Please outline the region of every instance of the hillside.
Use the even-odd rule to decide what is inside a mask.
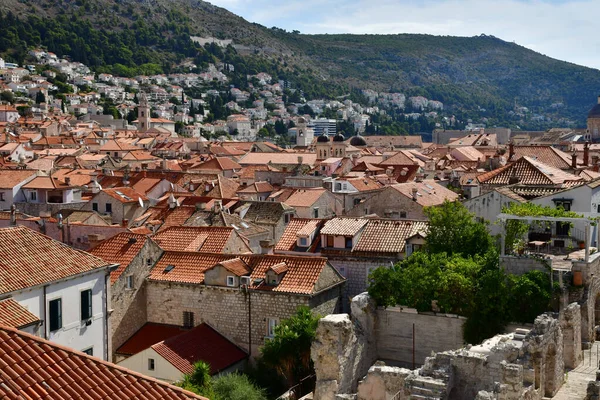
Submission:
[[[185,58],[194,58],[197,63],[221,58],[220,52],[209,54],[190,40],[190,36],[213,37],[232,40],[238,56],[244,54],[249,72],[255,67],[292,82],[310,96],[343,94],[354,88],[404,92],[407,96],[418,95],[444,102],[448,110],[465,119],[486,117],[490,124],[510,124],[515,103],[552,121],[553,125],[568,124],[569,120],[583,127],[587,112],[600,92],[600,71],[552,59],[518,45],[489,36],[465,37],[444,37],[425,35],[304,35],[252,24],[226,10],[198,0],[3,0],[0,6],[0,53],[9,59],[21,60],[25,57],[27,47],[43,45],[60,55],[68,55],[98,70],[110,70],[111,66],[120,65],[130,68],[116,71],[149,73],[168,70]],[[543,120],[531,121],[528,127],[544,127]]]

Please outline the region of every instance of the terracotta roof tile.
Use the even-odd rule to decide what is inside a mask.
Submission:
[[[0,325],[3,325],[18,329],[36,323],[40,322],[40,319],[25,308],[12,298],[10,298],[0,301]]]
[[[583,178],[563,171],[557,168],[549,166],[530,157],[524,156],[519,159],[515,162],[484,174],[478,176],[479,183],[490,185],[506,185],[516,183],[523,185],[530,185],[567,186],[583,182]]]
[[[0,325],[0,399],[30,399],[37,398],[60,399],[77,399],[86,398],[131,400],[136,399],[206,399],[177,387],[126,369],[74,350],[50,342],[35,336]]]
[[[269,267],[268,270],[270,270],[276,273],[277,274],[281,274],[288,271],[287,264],[284,262],[277,264]]]
[[[333,218],[325,223],[320,232],[320,233],[325,235],[348,236],[354,236],[363,229],[366,224],[367,226],[368,219],[362,218]]]
[[[295,191],[285,202],[288,206],[293,207],[309,207],[319,200],[319,198],[328,190],[323,188],[313,188],[311,189],[300,189]]]
[[[119,264],[118,268],[110,273],[111,284],[115,283],[128,266],[139,253],[149,239],[145,235],[127,232],[123,232],[103,241],[91,250],[90,253],[98,257],[115,264]]]
[[[235,234],[234,228],[228,227],[220,227],[172,226],[162,230],[153,237],[154,241],[165,250],[180,251],[198,251],[214,253],[220,253],[225,251],[225,247],[229,239]]]
[[[299,165],[299,157],[302,157],[302,165],[315,166],[317,159],[317,155],[314,153],[286,153],[270,152],[266,153],[250,152],[240,159],[239,162],[242,166],[253,165],[274,164],[275,166],[280,165]]]
[[[250,277],[254,280],[265,279],[267,268],[285,261],[288,271],[278,286],[268,287],[262,284],[258,285],[253,284],[252,289],[267,290],[288,293],[313,294],[316,281],[327,264],[327,259],[319,257],[299,257],[279,255],[234,255],[191,252],[178,252],[166,251],[151,272],[148,279],[158,281],[198,284],[204,283],[204,272],[217,264],[227,260],[238,258],[245,262],[251,269]]]
[[[568,154],[558,149],[551,146],[514,146],[513,148],[514,154],[509,161],[516,161],[525,156],[529,157],[551,167],[559,169],[571,169],[571,159]]]
[[[0,189],[12,189],[18,184],[24,181],[30,177],[36,175],[36,172],[31,170],[0,170]]]
[[[433,206],[442,204],[445,200],[454,201],[460,196],[456,193],[440,185],[433,180],[425,180],[421,182],[408,182],[391,185],[391,187],[407,197],[413,199],[413,189],[417,189],[416,202],[422,206]]]
[[[75,275],[107,267],[110,263],[95,256],[75,249],[25,227],[0,228],[0,293],[6,293],[49,282],[55,281]]]
[[[136,332],[122,345],[116,351],[116,353],[126,355],[134,355],[150,347],[155,344],[185,332],[186,330],[180,326],[154,323],[149,322],[145,324]]]
[[[139,198],[144,201],[148,201],[147,197],[135,191],[129,187],[117,187],[104,189],[102,191],[108,195],[118,200],[123,203],[132,203],[139,202]]]
[[[217,264],[223,267],[229,271],[237,276],[241,276],[248,275],[251,271],[250,267],[242,260],[239,258],[235,258],[223,261],[222,261]]]
[[[405,248],[406,239],[420,232],[426,232],[428,228],[428,223],[423,221],[395,220],[387,220],[373,219],[368,221],[367,225],[360,235],[359,240],[352,250],[352,253],[403,253]]]
[[[207,362],[210,366],[210,373],[213,375],[249,357],[245,352],[228,340],[207,324],[204,323],[192,329],[179,335],[165,340],[152,346],[152,349],[183,373],[188,374],[193,373],[193,363],[201,360]]]

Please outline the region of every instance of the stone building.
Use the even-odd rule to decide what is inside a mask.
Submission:
[[[147,197],[136,192],[132,189],[128,187],[115,187],[117,188],[104,189],[93,196],[91,200],[80,209],[85,210],[90,210],[98,212],[104,215],[110,215],[112,223],[127,226],[133,220],[141,215],[149,205],[149,201]]]
[[[440,205],[446,200],[453,201],[459,198],[458,194],[442,186],[433,180],[418,181],[412,182],[400,183],[385,187],[364,201],[358,204],[345,214],[348,216],[357,217],[374,214],[382,218],[399,219],[406,219],[421,220],[426,218],[423,212],[423,207]]]
[[[267,230],[269,234],[268,239],[278,241],[290,220],[295,214],[295,209],[283,203],[266,201],[246,201],[239,202],[235,209],[231,211],[239,215],[241,219],[255,224]]]
[[[327,316],[320,321],[316,338],[311,351],[317,377],[317,381],[313,399],[318,400],[353,398],[360,400],[384,400],[392,398],[396,400],[423,398],[456,400],[463,399],[540,399],[553,397],[563,384],[565,366],[571,368],[581,362],[581,348],[572,340],[580,335],[581,324],[579,304],[571,303],[561,315],[547,313],[537,317],[531,329],[518,328],[514,333],[498,335],[477,346],[468,346],[460,349],[438,352],[427,358],[422,367],[414,370],[388,366],[375,360],[384,358],[387,354],[381,351],[378,341],[381,337],[377,320],[380,316],[368,295],[364,294],[354,298],[352,304],[352,319],[346,314]]]
[[[300,305],[309,306],[316,314],[327,315],[338,311],[345,279],[323,258],[268,255],[232,255],[166,251],[152,270],[147,281],[146,309],[148,322],[183,326],[184,322],[193,326],[203,323],[208,323],[228,339],[249,353],[251,357],[257,356],[264,341],[273,336],[273,330],[280,320],[292,316]]]
[[[154,241],[145,235],[126,232],[122,232],[102,242],[89,252],[102,259],[120,265],[110,275],[110,291],[113,310],[110,316],[110,336],[112,340],[114,350],[118,349],[126,340],[145,324],[147,319],[146,310],[146,278],[153,266],[161,256],[163,251]]]

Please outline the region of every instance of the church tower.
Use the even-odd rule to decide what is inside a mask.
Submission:
[[[296,139],[296,146],[304,147],[308,147],[313,141],[314,137],[314,130],[307,127],[306,120],[301,116],[298,120],[296,127],[289,129],[295,131]]]
[[[145,132],[151,128],[151,113],[146,94],[142,92],[140,96],[138,108],[138,130],[141,132]]]

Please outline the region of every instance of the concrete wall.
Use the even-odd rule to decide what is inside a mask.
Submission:
[[[547,268],[542,262],[542,261],[536,258],[531,258],[524,256],[520,257],[514,256],[500,256],[500,265],[507,273],[515,275],[522,275],[530,271],[537,270],[546,272]],[[548,262],[548,266],[552,264],[552,260],[545,260]]]
[[[464,343],[462,331],[466,318],[453,315],[437,314],[439,315],[418,313],[413,309],[402,309],[398,307],[384,309],[378,309],[376,321],[376,336],[378,359],[391,361],[395,365],[412,367],[413,341],[413,323],[415,328],[415,344],[414,348],[416,365],[422,365],[427,357],[431,356],[431,352],[439,352],[462,347]]]

